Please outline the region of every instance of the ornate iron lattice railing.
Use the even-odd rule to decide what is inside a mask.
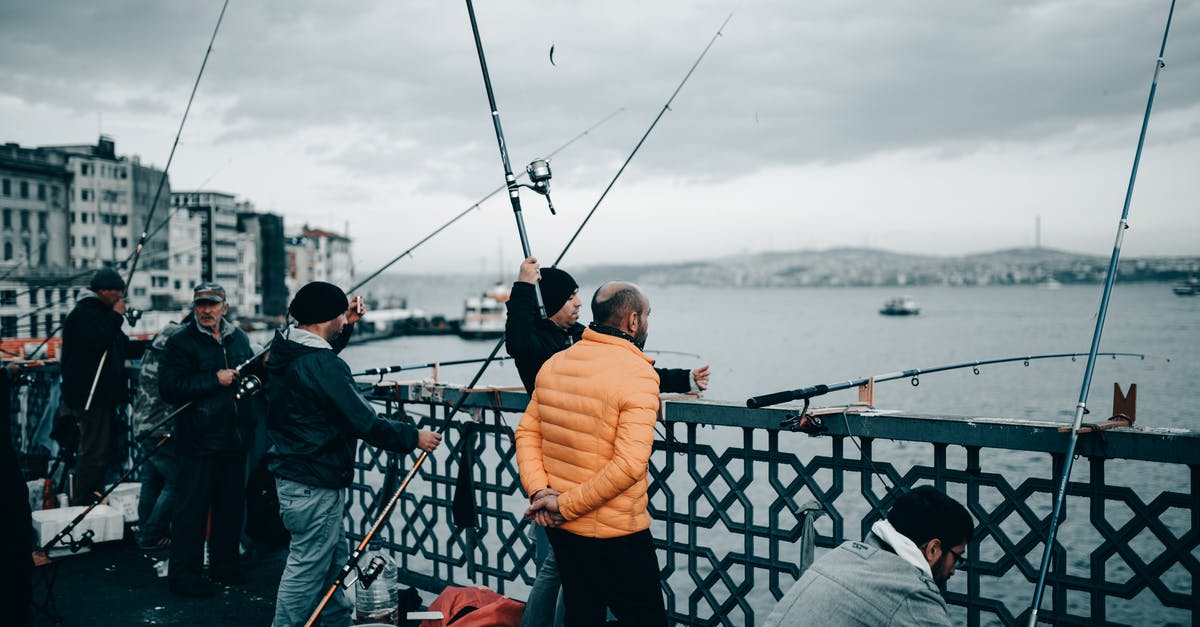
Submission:
[[[651,462],[651,509],[669,613],[676,624],[752,626],[763,619],[800,574],[799,551],[805,502],[812,501],[826,514],[815,523],[816,546],[831,547],[846,539],[857,539],[890,504],[894,487],[933,483],[968,506],[977,523],[965,572],[951,579],[947,597],[954,622],[971,625],[1020,623],[1026,617],[1066,437],[1053,423],[850,411],[825,416],[826,433],[817,438],[779,428],[789,409],[753,410],[727,403],[690,400],[664,403],[665,422]],[[1189,624],[1200,618],[1200,434],[1181,430],[1123,429],[1083,438],[1079,451],[1089,462],[1077,471],[1041,619],[1061,624]],[[394,551],[410,584],[435,593],[444,585],[480,584],[522,599],[536,575],[528,524],[520,515],[526,503],[517,479],[511,433],[528,398],[521,392],[475,391],[464,402],[465,415],[448,429],[443,449],[422,469],[381,534],[382,545]],[[376,387],[371,397],[387,411],[411,417],[420,426],[434,428],[463,391],[458,388],[404,384]],[[413,458],[398,459],[363,446],[349,511],[350,535],[360,538],[372,520],[364,514],[377,502],[389,462],[404,474]],[[479,527],[457,530],[449,514],[462,452],[471,452]]]

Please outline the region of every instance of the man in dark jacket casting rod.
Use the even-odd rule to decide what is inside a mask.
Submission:
[[[299,325],[275,336],[267,362],[269,407],[268,428],[270,468],[275,474],[282,519],[291,536],[288,559],[278,588],[274,627],[303,625],[349,555],[342,524],[346,488],[350,486],[358,440],[393,452],[406,453],[418,448],[430,453],[441,443],[441,434],[381,418],[357,390],[348,365],[334,354],[346,345],[351,326],[364,312],[358,296],[353,307],[341,289],[329,283],[315,282],[303,286],[296,294],[288,310]],[[351,625],[351,606],[339,586],[322,616],[322,625]]]

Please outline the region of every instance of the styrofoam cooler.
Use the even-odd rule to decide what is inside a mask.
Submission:
[[[109,505],[121,511],[124,517],[124,522],[131,523],[138,521],[138,508],[141,483],[132,482],[118,485],[107,497]]]
[[[73,538],[78,539],[89,529],[94,533],[92,540],[97,543],[122,539],[124,534],[124,516],[120,511],[107,505],[98,505],[82,519],[72,532]],[[80,506],[33,511],[33,526],[39,546],[46,543],[64,528],[80,513],[87,508]]]
[[[32,511],[37,511],[42,509],[43,505],[43,495],[44,479],[26,481],[30,507]],[[58,507],[66,507],[66,494],[59,493],[54,496]]]

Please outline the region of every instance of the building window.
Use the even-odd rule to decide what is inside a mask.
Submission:
[[[27,210],[22,210],[20,216],[21,219],[20,224],[22,231],[28,231],[30,227],[30,212]]]
[[[13,247],[11,242],[6,241],[4,245],[4,260],[7,261],[11,260],[13,257]]]
[[[11,180],[6,178],[2,180],[2,192],[4,196],[11,196]]]
[[[15,306],[17,303],[17,291],[13,289],[8,289],[4,290],[0,290],[0,305],[9,306]]]
[[[21,198],[29,198],[29,185],[27,181],[20,181],[19,186],[20,194],[19,194]]]
[[[39,246],[38,261],[39,265],[44,266],[47,264],[47,244],[43,241]]]
[[[182,289],[182,282],[179,280],[175,280],[174,283],[174,290],[178,290]]]
[[[29,290],[29,295],[30,305],[38,305],[38,298],[37,291],[33,289]]]
[[[46,185],[39,183],[37,186],[37,199],[45,201],[46,197]]]
[[[0,335],[7,337],[17,337],[17,318],[14,316],[3,316],[0,320]]]
[[[77,217],[77,212],[71,212],[70,219],[70,223],[75,225]]]
[[[89,201],[94,198],[94,194],[93,190],[89,189],[85,189],[81,191],[81,201]]]
[[[120,239],[120,246],[123,247],[128,247],[128,238],[124,237],[123,237],[121,238]]]
[[[47,335],[52,334],[53,320],[53,314],[44,314],[44,327],[47,331]]]
[[[74,235],[70,236],[70,245],[71,247],[75,247],[76,243],[76,239]]]
[[[52,300],[53,294],[53,290],[49,289],[44,289],[44,299],[48,305]]]
[[[3,229],[11,229],[12,223],[12,210],[6,207],[3,211]]]
[[[38,337],[38,321],[36,315],[30,315],[29,320],[29,337]]]
[[[46,212],[37,212],[38,232],[41,233],[47,233],[47,217],[48,217]]]
[[[80,163],[80,174],[84,176],[88,176],[92,174],[94,170],[94,165],[89,163]]]
[[[59,302],[65,303],[67,301],[68,295],[67,289],[63,288],[60,288],[59,293]]]
[[[88,223],[88,213],[86,212],[82,212],[81,215],[81,222],[85,224]]]

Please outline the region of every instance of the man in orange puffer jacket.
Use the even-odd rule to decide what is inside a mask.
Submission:
[[[647,506],[647,472],[659,402],[659,378],[642,349],[648,332],[649,301],[636,285],[614,281],[601,286],[592,299],[593,323],[584,332],[581,341],[550,358],[538,373],[534,393],[516,432],[517,459],[522,484],[532,503],[525,515],[546,529],[561,571],[568,627],[603,625],[606,607],[624,624],[644,626],[667,625]]]

